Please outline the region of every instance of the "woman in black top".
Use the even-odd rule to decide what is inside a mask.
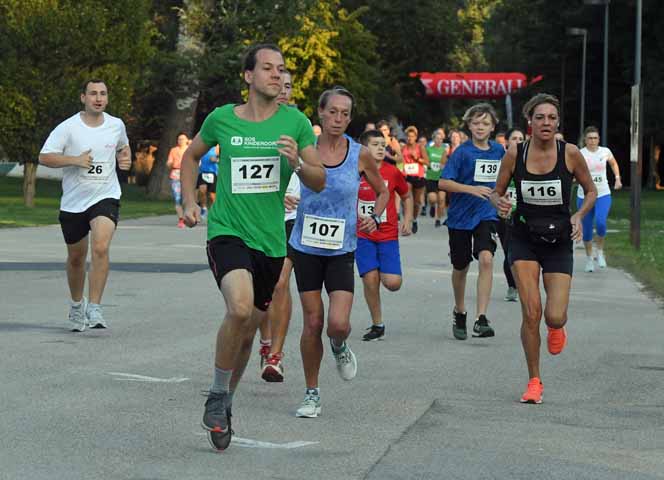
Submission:
[[[586,163],[577,147],[554,138],[559,122],[559,103],[556,97],[545,94],[537,94],[524,106],[523,113],[532,129],[532,139],[514,149],[509,149],[501,163],[495,190],[490,198],[501,216],[508,217],[512,206],[506,192],[510,180],[514,179],[517,196],[517,209],[512,215],[513,229],[509,247],[509,254],[522,306],[521,337],[528,367],[529,383],[521,399],[522,403],[541,403],[543,388],[540,378],[539,363],[540,336],[539,326],[543,312],[548,329],[547,345],[550,353],[556,355],[562,351],[567,342],[566,325],[573,264],[573,242],[582,236],[581,220],[595,202],[597,193]],[[584,202],[574,215],[570,215],[569,203],[572,183],[575,178],[585,192]],[[546,303],[543,311],[539,285],[540,271],[546,292]]]

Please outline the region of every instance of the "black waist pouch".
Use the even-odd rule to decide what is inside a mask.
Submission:
[[[525,219],[525,223],[531,242],[542,245],[554,245],[569,241],[571,233],[571,226],[569,218],[560,217],[556,218],[546,217],[531,217]]]

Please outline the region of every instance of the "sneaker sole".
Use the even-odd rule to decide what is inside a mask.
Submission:
[[[386,335],[381,335],[380,337],[372,338],[363,337],[363,341],[367,341],[365,342],[372,341],[379,341],[384,340],[384,336]]]
[[[101,324],[102,323],[98,323],[94,325],[89,325],[89,328],[92,329],[106,329],[108,328],[107,325]]]
[[[467,334],[458,334],[454,332],[453,331],[453,335],[455,339],[460,340],[467,340]]]
[[[521,400],[520,398],[520,403],[525,404],[542,404],[542,399],[538,400],[540,401],[534,400],[525,400],[522,398]]]
[[[220,451],[227,449],[231,442],[232,436],[232,431],[229,429],[223,431],[218,427],[212,430],[203,423],[201,423],[202,428],[206,431],[207,437],[209,442],[213,449]]]
[[[490,331],[488,332],[483,332],[479,333],[477,332],[473,332],[473,338],[488,338],[496,336],[494,331]]]
[[[299,418],[316,418],[321,415],[321,407],[316,407],[315,409],[315,413],[313,414],[302,414],[298,412],[296,412],[296,417]]]
[[[263,369],[262,375],[262,379],[270,383],[279,383],[284,381],[284,376],[280,373],[274,368],[268,366]]]

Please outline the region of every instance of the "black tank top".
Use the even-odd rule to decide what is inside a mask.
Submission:
[[[514,175],[517,197],[517,206],[515,214],[515,224],[526,222],[528,218],[548,218],[552,219],[565,218],[570,219],[570,203],[573,175],[568,169],[565,162],[565,142],[557,140],[557,160],[553,169],[549,172],[541,175],[528,172],[526,164],[530,141],[517,145],[517,154]]]

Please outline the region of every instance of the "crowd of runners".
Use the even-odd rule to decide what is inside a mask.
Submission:
[[[291,79],[278,46],[264,44],[251,47],[245,55],[242,72],[249,91],[246,104],[221,106],[209,114],[192,140],[183,132],[167,158],[179,227],[207,223],[207,259],[227,310],[216,336],[213,378],[205,404],[202,424],[214,449],[223,450],[230,444],[233,397],[250,357],[256,332],[260,331],[260,374],[266,382],[284,382],[284,344],[292,313],[291,274],[294,270],[304,324],[300,344],[306,387],[296,417],[317,418],[322,407],[319,372],[327,339],[341,379],[353,380],[359,363],[349,344],[350,320],[357,270],[372,321],[362,338],[366,341],[382,339],[387,331],[381,307],[381,289],[398,292],[403,282],[399,237],[417,234],[420,218],[430,216],[435,228],[447,225],[452,273],[451,288],[454,304],[451,333],[456,340],[467,340],[469,309],[465,302],[467,277],[473,258],[478,262],[477,301],[471,316],[473,336],[488,340],[496,334],[488,313],[493,279],[493,259],[499,240],[505,255],[503,269],[508,285],[505,301],[521,301],[521,336],[529,378],[521,403],[542,403],[543,386],[539,367],[541,318],[546,322],[548,352],[560,355],[567,342],[566,322],[573,268],[573,242],[583,240],[587,255],[586,273],[607,266],[602,247],[611,200],[606,163],[613,169],[616,190],[621,187],[618,165],[610,150],[600,146],[596,127],[587,128],[583,150],[559,138],[559,101],[551,95],[537,94],[522,109],[528,128],[497,132],[498,117],[490,103],[476,103],[464,113],[462,130],[432,129],[430,139],[414,126],[402,127],[384,120],[368,125],[357,141],[346,134],[356,105],[352,92],[335,86],[320,94],[315,125],[290,102]],[[132,161],[123,121],[105,113],[109,93],[103,80],[94,78],[85,84],[80,97],[85,109],[58,125],[41,148],[40,163],[64,169],[60,221],[68,252],[67,271],[71,300],[68,320],[73,331],[108,327],[100,302],[109,270],[108,250],[119,218],[120,189],[115,168],[128,169]],[[91,250],[88,297],[84,297],[87,249]],[[573,183],[578,183],[576,213],[571,212]],[[596,251],[592,243],[594,226],[597,232]],[[328,298],[326,313],[323,300],[323,286]],[[542,306],[540,278],[546,293]]]

